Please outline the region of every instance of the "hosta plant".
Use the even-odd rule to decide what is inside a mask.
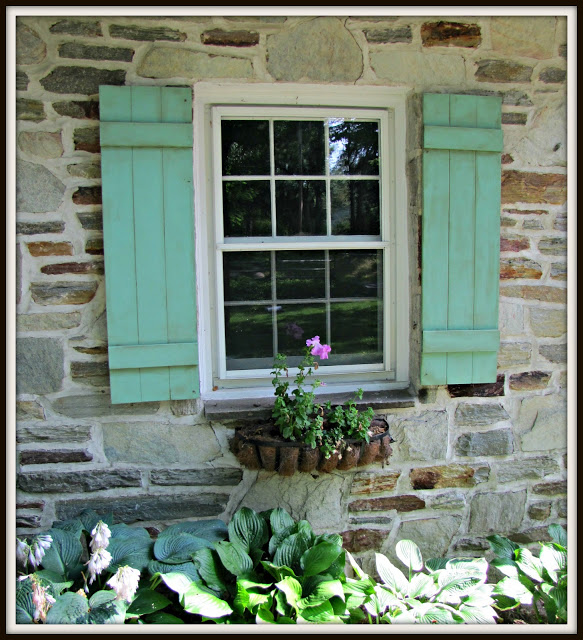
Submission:
[[[354,622],[363,617],[371,623],[440,623],[444,624],[463,623],[495,623],[497,615],[493,607],[495,602],[491,595],[495,585],[486,584],[488,564],[484,558],[432,559],[424,563],[419,548],[411,540],[402,540],[396,544],[396,555],[405,567],[405,572],[394,565],[383,555],[376,553],[376,568],[381,580],[381,584],[364,573],[349,553],[347,555],[357,578],[347,578],[344,587],[346,603]]]
[[[548,530],[553,542],[540,543],[540,551],[537,557],[528,549],[521,546],[502,536],[494,535],[487,538],[491,548],[497,556],[490,562],[505,576],[496,586],[494,593],[499,609],[512,609],[524,605],[531,605],[539,622],[545,622],[539,608],[544,610],[547,622],[553,624],[565,624],[567,620],[567,538],[565,530],[559,525],[550,525]]]

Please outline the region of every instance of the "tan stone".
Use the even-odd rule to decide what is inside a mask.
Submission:
[[[16,326],[18,331],[37,331],[69,329],[79,326],[81,322],[81,314],[77,312],[71,313],[38,313],[25,315],[23,314],[17,316]]]
[[[436,489],[450,487],[473,487],[477,482],[475,475],[476,469],[470,466],[457,464],[417,468],[410,471],[410,479],[412,488],[416,490],[427,489]]]
[[[504,296],[514,298],[518,298],[530,300],[536,300],[553,303],[566,303],[567,299],[567,289],[563,288],[547,286],[513,285],[500,287],[500,296]]]
[[[502,173],[502,203],[512,203],[516,202],[535,203],[562,204],[566,201],[566,174],[552,174],[524,172],[509,170]]]
[[[567,329],[567,312],[562,310],[549,309],[545,308],[532,308],[530,311],[530,325],[533,332],[537,337],[552,337],[556,338],[565,334]]]
[[[62,157],[63,152],[63,146],[61,140],[61,135],[59,132],[53,133],[45,132],[23,131],[18,135],[18,144],[20,149],[25,153],[46,159]]]
[[[500,345],[500,349],[498,355],[498,368],[503,370],[507,367],[530,363],[530,360],[532,348],[530,343],[502,342]]]
[[[524,313],[523,306],[518,304],[513,304],[504,302],[500,302],[499,307],[499,327],[502,335],[513,335],[522,334],[524,330]]]
[[[17,420],[45,420],[45,415],[43,407],[35,401],[18,401],[16,404],[16,416]]]
[[[382,78],[394,83],[401,83],[421,85],[459,85],[463,83],[465,78],[465,66],[462,58],[454,55],[440,54],[425,52],[393,51],[371,53],[370,57],[371,65],[378,78]]]
[[[351,491],[351,495],[365,495],[393,490],[395,488],[397,481],[400,476],[400,471],[389,471],[391,472],[375,473],[362,472],[356,474],[353,480]]]
[[[516,424],[518,430],[523,434],[521,438],[521,450],[526,451],[548,451],[556,449],[565,449],[567,445],[567,414],[566,399],[564,395],[549,395],[523,399]]]
[[[492,49],[505,55],[527,57],[539,59],[554,57],[555,25],[556,17],[536,16],[523,17],[517,16],[500,16],[490,18],[490,28]]]
[[[500,260],[500,280],[515,279],[540,279],[542,276],[542,269],[541,265],[531,260],[523,258],[510,258]]]
[[[37,242],[33,242],[27,243],[27,246],[31,255],[35,257],[46,256],[54,256],[73,255],[73,245],[69,242],[56,242],[41,241]]]

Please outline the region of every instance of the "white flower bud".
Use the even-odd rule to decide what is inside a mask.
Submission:
[[[112,560],[111,554],[106,550],[102,548],[98,548],[92,555],[88,563],[88,568],[90,576],[89,584],[93,583],[97,575],[99,575],[104,569],[108,567]]]
[[[26,565],[28,559],[28,555],[30,552],[30,547],[26,542],[21,540],[17,538],[16,551],[16,556],[19,563]]]
[[[111,536],[111,532],[107,524],[102,521],[99,521],[91,533],[92,537],[90,544],[91,551],[94,552],[101,548],[103,549],[107,548]]]
[[[120,567],[116,573],[107,583],[116,593],[116,600],[125,600],[131,603],[137,589],[140,577],[140,571],[125,565],[124,567]]]

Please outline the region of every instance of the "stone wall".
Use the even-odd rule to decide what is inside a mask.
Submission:
[[[399,538],[412,538],[428,555],[480,552],[489,533],[505,533],[522,542],[543,539],[549,522],[566,522],[566,17],[387,18],[217,17],[101,17],[20,17],[17,22],[17,197],[17,526],[20,533],[38,531],[89,506],[101,511],[113,509],[118,519],[160,529],[179,518],[228,517],[242,504],[258,509],[280,506],[311,522],[317,531],[342,531],[347,548],[368,559],[373,550],[388,551]],[[408,142],[409,211],[412,331],[411,367],[415,406],[393,410],[387,415],[395,441],[390,465],[326,474],[297,474],[292,478],[241,469],[227,446],[236,424],[206,421],[200,402],[170,402],[112,406],[109,402],[101,208],[98,85],[190,85],[200,80],[322,83],[348,83],[410,87]],[[503,143],[500,326],[502,335],[498,381],[493,384],[418,389],[420,176],[421,162],[421,94],[427,91],[503,96]]]

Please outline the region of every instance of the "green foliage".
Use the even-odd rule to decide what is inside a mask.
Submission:
[[[491,563],[505,576],[496,586],[493,593],[497,601],[497,607],[504,610],[515,608],[522,604],[532,606],[539,622],[544,622],[539,607],[539,603],[544,610],[547,622],[553,624],[563,624],[567,622],[567,540],[565,530],[559,525],[551,525],[548,530],[553,541],[540,543],[540,551],[538,557],[534,556],[531,551],[499,535],[494,535],[487,538],[492,550],[497,556]]]

